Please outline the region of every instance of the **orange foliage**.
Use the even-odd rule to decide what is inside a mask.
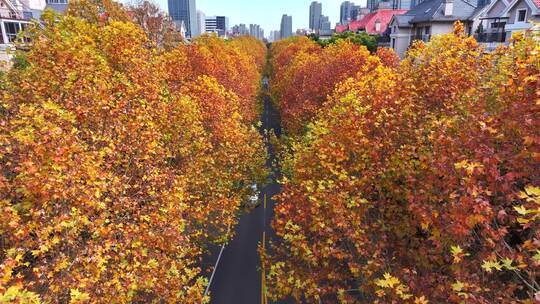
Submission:
[[[396,68],[399,66],[399,61],[400,61],[399,57],[396,52],[392,49],[391,48],[379,47],[376,52],[376,56],[380,59],[383,64],[389,67]]]
[[[258,67],[253,64],[252,58],[241,51],[233,45],[215,36],[208,35],[204,35],[194,40],[193,44],[185,45],[181,45],[165,55],[165,63],[168,73],[168,80],[173,88],[177,88],[188,82],[194,81],[199,77],[204,75],[215,78],[224,88],[233,92],[240,98],[240,110],[243,118],[248,122],[254,122],[257,117],[256,106],[256,101],[259,85],[258,81],[260,74]]]
[[[265,67],[267,54],[267,49],[265,44],[261,40],[257,39],[252,36],[242,36],[234,38],[230,42],[230,44],[238,48],[242,52],[247,55],[251,57],[259,68],[259,72],[262,72],[263,68]]]
[[[302,134],[307,123],[311,120],[328,96],[333,91],[336,84],[359,73],[369,73],[378,62],[376,58],[370,56],[369,51],[363,46],[355,44],[347,40],[341,40],[321,50],[309,46],[306,51],[298,51],[287,65],[285,70],[276,69],[274,79],[281,79],[275,88],[275,95],[277,99],[285,127],[290,134],[297,135]],[[302,48],[300,47],[287,47],[280,53],[280,49],[273,50],[277,65],[290,53],[290,49]]]
[[[16,294],[19,299],[40,299],[45,303],[92,302],[137,302],[202,303],[206,281],[200,274],[198,262],[208,242],[225,242],[231,235],[227,232],[235,223],[240,206],[251,193],[251,184],[263,178],[265,156],[262,139],[252,125],[245,122],[254,119],[254,97],[258,74],[256,65],[238,50],[210,37],[203,38],[192,46],[183,46],[167,54],[150,47],[143,30],[133,24],[115,21],[98,22],[73,16],[58,16],[47,13],[44,17],[44,27],[33,30],[31,51],[20,55],[28,64],[11,70],[1,86],[0,119],[0,299]],[[170,66],[189,72],[178,83]],[[211,56],[211,52],[219,53],[220,64]],[[188,49],[193,58],[185,56]]]
[[[354,78],[342,82],[324,104],[313,121],[307,134],[293,146],[290,175],[284,180],[283,191],[278,197],[274,227],[282,240],[274,245],[272,255],[267,256],[272,296],[278,298],[290,296],[313,303],[467,303],[509,303],[523,301],[530,303],[538,298],[540,216],[537,209],[540,202],[540,116],[539,92],[540,60],[537,34],[518,38],[512,46],[503,48],[492,54],[486,54],[473,38],[464,36],[462,26],[457,23],[455,33],[434,37],[430,43],[416,43],[397,69],[378,64],[368,73],[358,73]]]

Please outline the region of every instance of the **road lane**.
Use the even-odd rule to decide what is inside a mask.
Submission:
[[[235,237],[225,248],[210,287],[211,304],[254,304],[261,303],[261,262],[257,249],[262,240],[265,230],[267,245],[275,235],[270,226],[274,213],[275,202],[271,198],[281,190],[275,179],[277,172],[273,172],[271,182],[262,189],[260,197],[261,205],[249,213],[243,215],[235,229]],[[281,132],[279,115],[268,96],[263,96],[264,107],[261,119],[262,124],[261,129],[262,135],[266,129],[270,133],[274,130],[278,136]],[[270,146],[267,146],[268,152],[267,166],[272,170],[272,164],[274,157]],[[263,204],[265,195],[267,199],[266,212]],[[217,258],[218,254],[213,254]],[[219,249],[215,252],[219,253]]]

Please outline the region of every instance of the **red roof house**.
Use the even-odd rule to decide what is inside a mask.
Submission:
[[[365,17],[358,21],[354,21],[350,22],[348,26],[336,26],[336,32],[340,33],[348,30],[353,32],[364,31],[370,34],[381,34],[385,32],[391,20],[394,15],[401,15],[407,12],[407,10],[395,10],[383,9],[366,15]]]

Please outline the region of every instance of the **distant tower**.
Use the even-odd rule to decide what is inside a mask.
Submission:
[[[168,0],[168,6],[169,14],[177,26],[180,26],[182,21],[186,28],[186,37],[193,37],[197,36],[198,31],[198,27],[197,12],[196,7],[195,0]]]
[[[381,1],[377,0],[367,0],[367,8],[372,12],[378,9],[378,3]]]
[[[280,30],[281,36],[282,39],[287,38],[292,36],[292,16],[289,16],[285,14],[282,17]]]
[[[351,15],[354,5],[355,4],[349,1],[345,1],[341,4],[340,11],[340,22],[343,26],[344,25],[348,24],[350,19],[351,19]],[[368,4],[369,2],[371,0],[368,0]]]
[[[309,28],[314,31],[318,31],[320,28],[320,21],[322,13],[322,3],[314,1],[313,1],[310,6],[309,23]]]
[[[200,35],[206,33],[206,17],[204,13],[204,12],[198,10],[197,13],[197,24],[198,26],[196,35]]]

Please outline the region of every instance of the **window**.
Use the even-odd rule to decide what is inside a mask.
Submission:
[[[66,4],[69,2],[66,0],[47,0],[47,3],[50,4]]]
[[[4,22],[4,25],[8,41],[4,43],[11,43],[15,41],[19,32],[25,30],[27,24],[26,23],[14,22]]]
[[[431,33],[431,26],[426,26],[425,29],[425,35],[430,35]]]
[[[4,24],[7,38],[9,43],[14,42],[18,33],[21,29],[20,24],[17,22],[5,22]]]
[[[525,9],[521,9],[517,11],[517,22],[526,22],[526,18],[527,10]]]

